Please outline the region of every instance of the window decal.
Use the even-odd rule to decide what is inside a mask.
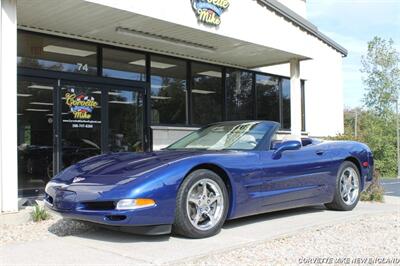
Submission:
[[[72,87],[67,89],[64,96],[65,104],[68,106],[70,118],[68,119],[63,119],[63,123],[72,123],[72,128],[93,128],[93,124],[100,124],[101,121],[95,119],[96,115],[94,113],[100,106],[98,102],[94,97],[89,95],[84,91],[79,91]]]
[[[95,101],[94,97],[88,96],[83,93],[76,95],[74,89],[70,89],[65,95],[65,99],[66,103],[70,108],[71,113],[73,113],[75,119],[90,119],[92,115],[92,113],[94,109],[99,104]]]

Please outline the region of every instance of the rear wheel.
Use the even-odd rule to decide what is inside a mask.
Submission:
[[[211,236],[219,232],[226,218],[229,204],[228,192],[224,183],[220,177],[215,172],[205,169],[201,169],[193,172],[184,180],[178,192],[175,219],[173,226],[173,232],[191,238],[202,238]]]
[[[360,174],[358,169],[354,163],[348,161],[344,161],[339,169],[337,178],[336,187],[334,198],[332,202],[324,205],[329,209],[347,211],[352,210],[358,203],[361,191],[360,190]]]

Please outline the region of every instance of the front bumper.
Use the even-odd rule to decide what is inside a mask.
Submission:
[[[90,222],[106,226],[111,226],[127,232],[128,227],[143,227],[141,232],[151,231],[166,233],[170,232],[170,226],[174,218],[167,215],[163,209],[163,204],[132,210],[117,210],[111,205],[119,200],[117,199],[107,199],[100,197],[88,199],[86,194],[78,190],[73,191],[70,187],[61,185],[55,185],[46,187],[46,192],[44,201],[47,208],[58,213],[66,218]],[[165,226],[160,230],[154,230],[153,226]],[[98,194],[91,191],[91,195]]]

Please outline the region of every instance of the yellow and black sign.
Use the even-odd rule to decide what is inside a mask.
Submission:
[[[68,105],[70,109],[70,112],[74,115],[74,119],[91,119],[93,110],[98,104],[94,99],[93,97],[87,96],[84,94],[77,95],[73,92],[67,92],[65,95],[65,99],[66,105]]]

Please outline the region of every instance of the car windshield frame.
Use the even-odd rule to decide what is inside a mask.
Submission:
[[[265,146],[265,142],[270,138],[279,126],[278,123],[270,121],[231,121],[227,122],[221,122],[208,125],[197,130],[180,139],[162,150],[190,150],[213,151],[235,150],[246,151],[257,150],[261,145]]]

